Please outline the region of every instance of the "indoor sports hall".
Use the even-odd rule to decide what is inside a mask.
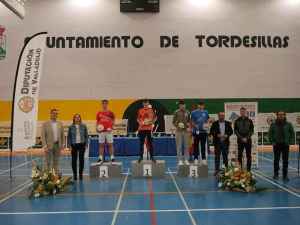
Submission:
[[[166,224],[195,225],[297,225],[300,220],[300,64],[300,0],[0,0],[0,225],[7,225],[88,225],[162,225]]]

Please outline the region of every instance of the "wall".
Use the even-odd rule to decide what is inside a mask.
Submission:
[[[101,98],[128,99],[144,97],[169,99],[170,98],[295,98],[299,97],[300,81],[299,71],[300,45],[300,4],[291,4],[297,0],[209,0],[161,0],[161,12],[157,14],[123,14],[119,12],[119,0],[88,0],[92,4],[84,7],[75,5],[73,0],[30,0],[26,6],[27,13],[26,18],[22,21],[0,6],[0,24],[7,28],[7,59],[0,61],[0,100],[10,100],[12,96],[12,89],[18,54],[21,49],[25,37],[41,31],[48,31],[50,36],[60,36],[73,35],[77,36],[102,35],[121,35],[126,34],[143,36],[145,43],[144,47],[140,49],[47,49],[41,87],[40,97],[44,100],[81,99],[91,100]],[[219,48],[198,48],[194,38],[196,34],[279,35],[290,35],[289,47],[282,49],[254,49],[239,48],[235,49]],[[176,49],[160,49],[159,44],[159,35],[180,35],[180,47]]]
[[[95,120],[96,113],[101,107],[100,100],[41,100],[39,103],[38,121],[44,121],[49,119],[49,115],[50,109],[55,108],[59,109],[59,120],[70,121],[75,113],[81,113],[83,120]],[[205,99],[206,107],[211,114],[215,114],[221,111],[224,111],[224,102],[241,102],[258,101],[258,109],[259,113],[271,113],[280,110],[284,110],[289,113],[300,112],[300,98],[296,99],[232,99]],[[114,112],[117,119],[128,118],[124,116],[126,111],[137,99],[111,99],[109,105],[110,109]],[[159,103],[165,110],[166,114],[172,114],[176,110],[178,99],[152,99]],[[0,101],[0,126],[2,121],[6,123],[10,120],[11,108],[11,101]],[[198,103],[200,99],[186,99],[185,101],[188,109],[191,110],[193,105]]]

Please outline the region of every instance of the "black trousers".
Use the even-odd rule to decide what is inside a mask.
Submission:
[[[220,167],[220,157],[222,153],[223,162],[226,168],[228,167],[228,154],[229,146],[223,142],[219,142],[214,145],[215,153],[215,171],[219,171]]]
[[[199,155],[199,143],[200,141],[201,149],[201,156],[204,161],[206,158],[206,149],[207,137],[207,133],[198,133],[200,134],[196,134],[192,135],[194,136],[194,149],[193,153],[194,155],[194,159],[197,159],[198,161]]]
[[[281,153],[282,155],[282,167],[283,177],[287,177],[288,172],[288,168],[289,150],[289,145],[283,144],[275,144],[274,146],[273,144],[274,160],[274,175],[277,175],[278,177],[279,167],[280,169],[279,164]]]
[[[252,146],[252,142],[250,139],[249,141],[245,143],[241,141],[238,140],[238,160],[242,168],[243,168],[242,161],[244,148],[246,150],[247,166],[247,170],[249,171],[251,170],[252,156],[251,152]]]
[[[152,135],[150,130],[142,130],[138,132],[138,136],[140,141],[140,158],[143,158],[144,148],[145,139],[147,138],[149,146],[149,150],[148,148],[150,154],[151,160],[153,157],[153,148],[152,139]]]
[[[79,174],[81,177],[83,172],[84,166],[84,162],[85,146],[86,146],[85,143],[82,143],[78,144],[74,144],[70,147],[72,147],[71,156],[72,154],[72,167],[74,178],[77,178],[77,161],[79,155]]]

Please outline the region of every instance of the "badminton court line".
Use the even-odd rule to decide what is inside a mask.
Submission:
[[[126,175],[122,186],[121,193],[118,200],[115,212],[114,213],[113,218],[111,224],[111,225],[115,225],[116,223],[117,217],[120,210],[121,202],[123,198],[127,182],[129,174],[129,168]]]
[[[300,195],[293,191],[273,181],[268,177],[267,177],[263,174],[257,171],[258,172],[253,172],[255,175],[266,181],[267,181],[272,184],[289,193],[299,198],[300,198]]]
[[[149,213],[154,212],[158,213],[163,212],[199,212],[220,211],[249,211],[270,210],[285,210],[300,209],[300,206],[283,206],[279,207],[269,207],[237,208],[213,208],[187,209],[170,209],[140,210],[118,210],[118,213]],[[49,211],[31,212],[33,211],[27,212],[0,212],[0,216],[3,215],[38,215],[57,214],[97,214],[114,213],[117,211],[115,210],[97,210],[79,211],[75,211],[71,210],[73,211]]]
[[[261,157],[261,159],[271,162],[273,162],[273,160],[263,156],[259,156]],[[289,168],[297,171],[298,169],[290,165],[288,165]]]
[[[197,225],[197,224],[191,212],[191,211],[188,206],[178,185],[173,174],[171,173],[169,173],[172,179],[174,184],[181,199],[183,204],[186,209],[186,211],[187,211],[193,225]],[[168,167],[168,171],[171,172],[169,168]]]
[[[292,191],[298,194],[299,192],[300,191],[291,186],[286,183],[283,185],[282,186],[287,188]],[[267,178],[272,181],[273,181],[273,178],[272,178],[266,174],[262,172],[259,172],[257,171],[259,174]],[[277,183],[279,182],[274,182]]]
[[[31,163],[31,161],[27,161],[27,162],[17,165],[19,166],[12,167],[11,171],[12,170],[13,170],[26,165],[30,163]],[[0,175],[1,175],[6,173],[10,171],[10,169],[8,169],[3,171],[0,173]]]
[[[8,200],[14,196],[19,193],[23,190],[31,185],[32,185],[32,184],[31,180],[29,180],[17,186],[16,190],[12,192],[4,198],[2,199],[0,199],[0,205],[4,202]]]

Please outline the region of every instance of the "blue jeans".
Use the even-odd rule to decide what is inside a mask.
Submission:
[[[176,139],[176,144],[177,154],[178,160],[184,160],[182,159],[188,160],[189,153],[188,152],[188,143],[189,135],[187,131],[185,130],[181,131],[176,131],[175,135]],[[184,158],[183,156],[184,154]]]
[[[215,149],[215,171],[219,171],[220,167],[220,157],[222,153],[223,162],[226,168],[227,166],[228,168],[228,158],[229,146],[223,142],[219,142],[217,145],[216,143],[214,147]]]

